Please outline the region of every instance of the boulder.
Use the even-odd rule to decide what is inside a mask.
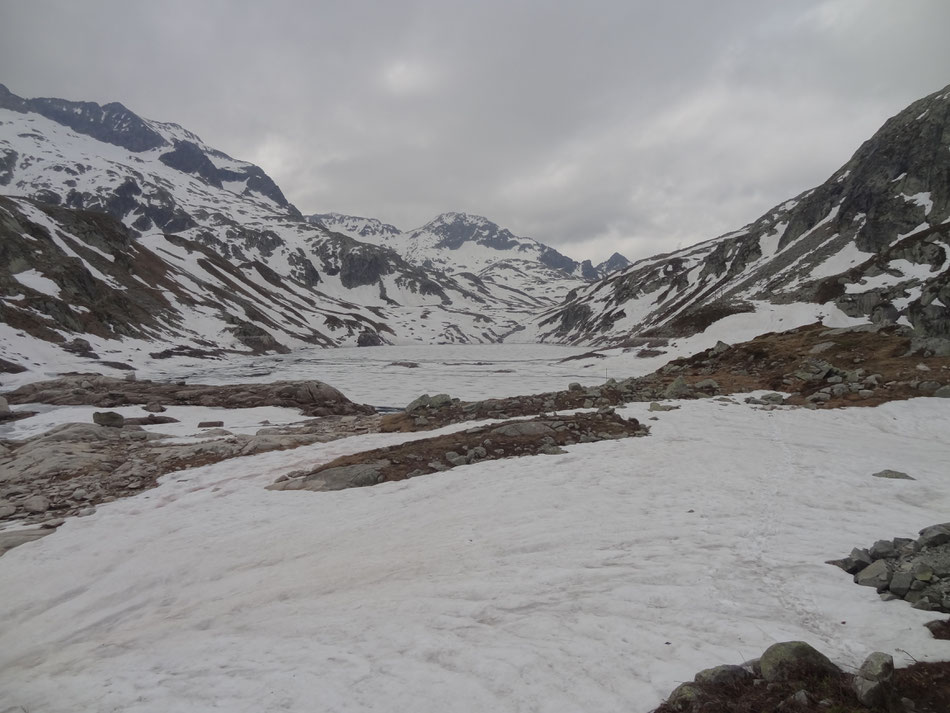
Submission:
[[[679,408],[679,406],[661,404],[657,402],[652,402],[649,406],[648,411],[653,412],[662,412],[674,410]]]
[[[166,410],[158,401],[149,401],[144,407],[143,405],[143,410],[152,413],[160,413]]]
[[[778,643],[771,646],[763,653],[760,662],[762,677],[768,682],[790,681],[822,674],[837,674],[841,671],[825,656],[804,641],[791,641]]]
[[[107,412],[94,412],[93,417],[93,421],[96,425],[115,428],[123,428],[125,420],[121,414],[113,411],[109,411]]]
[[[7,401],[5,397],[0,396],[0,417],[8,416],[11,412]]]
[[[737,684],[754,678],[754,675],[748,670],[742,666],[732,665],[721,665],[715,667],[703,670],[696,674],[694,681],[700,684]]]
[[[936,397],[945,398],[950,398],[950,385],[944,385],[937,389],[933,392],[932,396]]]
[[[223,421],[202,421],[197,424],[197,428],[221,428],[225,425]]]
[[[664,398],[673,399],[683,398],[692,395],[692,389],[683,376],[677,376],[674,380],[664,391]]]
[[[891,568],[887,560],[879,559],[874,562],[860,571],[855,576],[854,581],[861,586],[873,586],[879,591],[884,591],[887,587],[890,581],[892,574]]]
[[[36,514],[45,513],[50,507],[50,501],[45,497],[41,495],[35,495],[27,498],[20,504],[27,512]]]
[[[917,542],[919,548],[937,546],[950,542],[950,523],[942,523],[944,524],[933,525],[920,530]]]
[[[882,652],[872,652],[865,660],[859,670],[857,675],[871,681],[887,681],[892,678],[894,671],[894,664],[892,656]]]

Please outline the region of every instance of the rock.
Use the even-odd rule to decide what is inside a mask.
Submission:
[[[771,682],[796,680],[800,677],[806,678],[814,675],[829,674],[837,674],[841,671],[825,656],[805,642],[799,641],[777,643],[771,646],[764,652],[760,660],[762,676],[765,680]]]
[[[950,523],[945,523],[927,527],[921,530],[917,541],[918,547],[929,547],[941,545],[950,542]]]
[[[197,428],[201,429],[208,428],[220,428],[224,426],[224,421],[202,421],[197,424]]]
[[[714,347],[709,350],[709,354],[712,356],[716,356],[725,352],[731,349],[731,345],[719,340]]]
[[[784,403],[784,396],[780,393],[774,392],[769,393],[765,394],[760,399],[766,403],[778,405]]]
[[[375,462],[333,467],[302,479],[284,481],[270,485],[267,489],[280,490],[299,489],[317,491],[339,490],[356,487],[368,487],[379,483],[383,469],[391,465],[389,460],[380,460]]]
[[[950,385],[944,385],[937,389],[931,396],[937,397],[944,398],[950,398]]]
[[[526,421],[503,425],[491,430],[491,433],[496,435],[513,437],[522,436],[545,436],[552,435],[556,432],[547,424],[535,421]]]
[[[166,411],[165,407],[161,405],[158,401],[151,401],[146,404],[142,409],[146,411],[152,413],[160,413]]]
[[[687,682],[680,685],[672,691],[667,700],[668,706],[677,711],[690,711],[697,710],[701,704],[703,699],[703,689],[698,685],[691,682]]]
[[[45,496],[39,495],[34,495],[22,501],[21,506],[28,512],[36,514],[45,513],[50,507],[50,501]]]
[[[671,384],[664,391],[664,398],[673,399],[683,398],[692,394],[692,389],[683,376],[677,376]]]
[[[926,380],[918,383],[917,388],[920,391],[927,393],[931,393],[936,391],[942,386],[939,382],[930,380]]]
[[[584,391],[582,385],[576,382],[573,382],[568,385],[568,390],[573,392],[578,391]]]
[[[902,479],[915,480],[914,478],[903,472],[887,469],[872,474],[872,477],[891,479]]]
[[[715,667],[703,670],[696,674],[694,681],[700,684],[737,684],[754,678],[754,675],[748,670],[742,666],[732,665],[721,665]]]
[[[852,681],[852,688],[859,702],[863,705],[870,708],[876,707],[883,701],[884,695],[884,685],[882,682],[869,680],[856,675]]]
[[[872,559],[875,560],[895,557],[897,553],[896,553],[893,542],[889,540],[880,540],[875,542],[869,550],[869,553]]]
[[[831,387],[831,392],[832,396],[836,397],[841,396],[850,392],[850,388],[848,385],[841,383],[835,384]]]
[[[11,411],[8,404],[6,398],[0,396],[0,417],[6,416],[10,415]]]
[[[35,529],[19,530],[7,532],[0,532],[0,556],[13,548],[51,534],[55,530],[42,528]]]
[[[123,428],[125,419],[121,414],[113,411],[106,412],[93,412],[93,422],[100,426],[116,428]]]
[[[872,652],[865,660],[859,670],[857,675],[865,679],[872,681],[888,681],[892,678],[894,671],[894,664],[892,656],[882,652]]]
[[[384,342],[381,336],[376,331],[366,330],[361,333],[358,338],[357,345],[358,347],[383,346]]]
[[[11,503],[7,501],[0,501],[0,518],[4,518],[8,517],[16,512],[17,507]]]
[[[806,401],[814,404],[828,402],[831,398],[830,394],[825,393],[821,392],[817,392],[807,397]]]
[[[878,591],[884,591],[887,587],[892,575],[890,566],[886,560],[880,559],[874,562],[860,571],[855,576],[854,581],[861,586],[872,586],[878,589]]]
[[[649,407],[647,411],[654,412],[662,412],[669,411],[680,408],[679,406],[671,405],[667,405],[661,404],[657,402],[652,402]]]
[[[694,384],[693,388],[698,390],[711,391],[718,391],[720,387],[719,383],[715,380],[710,378],[702,380]]]
[[[901,598],[903,598],[908,592],[915,579],[913,573],[901,571],[894,573],[888,585],[890,592]]]
[[[70,498],[74,500],[85,500],[89,497],[88,493],[85,489],[81,488],[77,488],[71,493]]]
[[[447,462],[454,466],[458,466],[465,465],[467,461],[466,457],[454,451],[451,451],[446,453],[444,457]]]
[[[816,344],[810,349],[808,353],[814,355],[820,354],[836,346],[836,342],[831,341],[827,341]]]

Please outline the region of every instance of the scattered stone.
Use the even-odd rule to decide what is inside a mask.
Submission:
[[[919,547],[932,547],[950,543],[950,522],[931,526],[921,529],[917,541]]]
[[[0,518],[4,518],[8,517],[16,512],[17,507],[11,503],[7,501],[0,501]]]
[[[903,472],[887,469],[872,474],[872,477],[891,479],[900,479],[915,480],[914,478]]]
[[[665,412],[681,408],[675,405],[667,405],[661,404],[657,402],[652,402],[649,406],[648,411],[653,412]]]
[[[93,412],[93,422],[100,426],[115,428],[122,428],[125,423],[125,418],[119,413],[112,411],[106,412]]]
[[[0,396],[0,417],[8,416],[12,412],[5,397]]]
[[[143,410],[152,413],[158,413],[165,412],[166,408],[162,406],[160,402],[156,401],[149,401],[144,407],[143,405]]]
[[[197,424],[197,428],[201,429],[210,428],[221,428],[225,425],[223,421],[202,421]]]

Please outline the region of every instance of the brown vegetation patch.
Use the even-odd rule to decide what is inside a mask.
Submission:
[[[931,633],[935,639],[950,640],[950,620],[935,620],[925,624],[925,626]]]

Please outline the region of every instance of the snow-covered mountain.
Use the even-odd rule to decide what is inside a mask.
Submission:
[[[744,228],[676,252],[643,260],[573,293],[562,305],[541,316],[528,332],[541,340],[603,344],[620,343],[632,335],[672,336],[696,333],[732,315],[756,311],[775,312],[781,330],[824,318],[831,321],[854,318],[910,324],[923,336],[950,336],[950,109],[950,91],[948,87],[914,103],[891,119],[823,184],[781,204]]]
[[[449,212],[440,215],[422,227],[403,232],[376,219],[330,213],[307,216],[308,222],[381,246],[391,248],[410,263],[428,269],[435,269],[450,274],[472,274],[502,293],[507,291],[524,292],[549,300],[562,301],[569,292],[630,264],[628,260],[618,253],[595,267],[588,259],[579,263],[535,239],[520,237],[484,217],[460,212]]]
[[[151,351],[173,350],[278,349],[314,344],[327,346],[381,342],[494,342],[516,329],[539,309],[553,306],[554,297],[540,290],[494,289],[490,281],[471,274],[451,274],[412,264],[386,247],[352,239],[330,226],[308,223],[261,168],[225,155],[178,125],[144,119],[117,103],[104,105],[55,99],[22,99],[0,85],[0,192],[9,196],[0,213],[0,281],[3,319],[0,358],[27,365],[50,346],[85,338],[97,352],[126,354],[134,336],[144,341],[135,348]],[[348,231],[370,233],[370,220],[360,227],[347,222]],[[123,304],[138,305],[148,314],[139,319]],[[109,214],[113,222],[84,211]],[[378,225],[379,235],[392,227]]]

